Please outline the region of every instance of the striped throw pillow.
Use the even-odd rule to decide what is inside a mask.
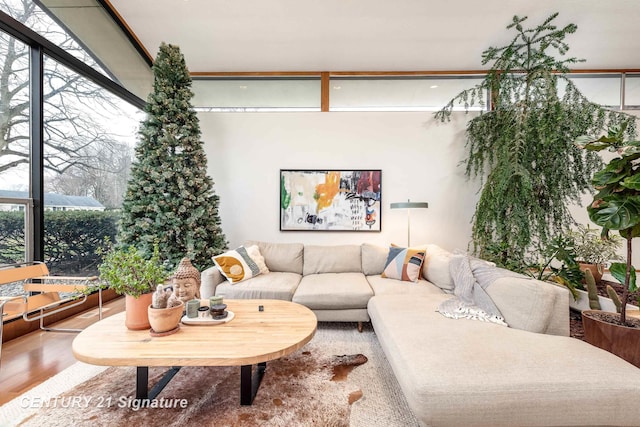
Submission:
[[[404,281],[416,282],[420,277],[421,269],[425,256],[425,249],[419,249],[396,247],[390,247],[384,271],[382,272],[381,277],[386,278],[391,278]]]

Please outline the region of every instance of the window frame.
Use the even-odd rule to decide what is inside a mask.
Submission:
[[[30,202],[27,206],[28,215],[31,221],[30,235],[25,237],[25,245],[29,248],[26,261],[45,261],[44,243],[44,146],[43,124],[44,110],[43,89],[44,55],[66,66],[75,72],[123,100],[142,110],[146,107],[146,102],[114,81],[73,56],[4,12],[0,11],[0,30],[29,46],[30,54],[29,86],[30,110],[30,142],[31,146],[29,198]]]

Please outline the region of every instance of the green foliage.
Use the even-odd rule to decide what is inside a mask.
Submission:
[[[114,212],[72,211],[45,212],[45,261],[49,267],[51,273],[65,275],[80,273],[85,274],[95,274],[97,267],[101,261],[101,257],[96,253],[96,249],[101,245],[105,238],[113,239],[116,235],[118,214]]]
[[[100,247],[105,237],[114,239],[116,234],[118,214],[110,211],[46,211],[45,216],[45,261],[51,273],[57,275],[97,275],[97,267],[102,258],[96,253],[96,249]],[[24,212],[0,212],[0,263],[7,264],[23,261],[25,252],[24,221]]]
[[[584,272],[584,276],[587,290],[588,294],[589,303],[589,307],[593,310],[600,310],[601,308],[599,301],[596,283],[591,270],[587,269]]]
[[[613,263],[610,267],[610,271],[614,278],[623,284],[623,293],[621,299],[621,323],[626,324],[626,306],[631,293],[637,290],[636,274],[635,267],[631,264],[632,254],[632,238],[640,236],[640,187],[638,183],[640,179],[640,141],[635,140],[625,141],[626,130],[624,125],[611,127],[606,136],[595,139],[586,136],[576,139],[576,146],[591,151],[609,150],[618,154],[603,169],[595,174],[592,181],[598,191],[594,196],[593,202],[587,207],[590,220],[603,228],[603,235],[607,236],[610,230],[618,230],[620,234],[626,241],[626,263]]]
[[[607,285],[606,288],[607,294],[614,304],[618,313],[621,313],[622,309],[622,305],[621,301],[616,292],[611,285]]]
[[[147,259],[144,254],[133,246],[123,247],[112,247],[107,239],[105,243],[106,249],[99,249],[98,253],[104,258],[99,267],[100,279],[108,283],[110,288],[119,294],[131,295],[136,298],[145,293],[153,292],[158,284],[162,284],[168,276],[160,260],[158,245],[154,245],[151,257]]]
[[[627,270],[625,263],[612,263],[610,267],[610,272],[613,277],[620,283],[625,283]],[[636,273],[635,268],[629,272],[629,282],[627,286],[631,292],[637,290],[636,279]]]
[[[564,57],[570,48],[564,38],[578,29],[573,23],[558,29],[553,23],[556,13],[534,28],[524,29],[523,22],[528,18],[513,16],[513,22],[506,28],[516,31],[510,42],[503,47],[490,47],[482,53],[482,65],[491,64],[491,68],[481,83],[460,93],[435,115],[437,119],[447,121],[456,105],[467,107],[485,104],[484,93],[490,93],[491,110],[470,120],[466,130],[468,155],[464,162],[466,177],[483,179],[483,186],[473,221],[472,237],[475,252],[485,259],[488,251],[498,243],[504,246],[501,259],[496,260],[501,266],[511,260],[524,260],[527,253],[536,252],[573,220],[567,208],[568,203],[579,204],[582,193],[589,189],[590,174],[601,166],[599,156],[581,151],[572,144],[578,135],[600,132],[607,124],[628,122],[627,135],[635,134],[635,124],[630,116],[604,108],[587,100],[566,76],[569,66],[582,60]]]
[[[24,212],[15,211],[11,212],[0,212],[0,264],[10,264],[25,261],[25,237],[24,232],[25,216]]]
[[[523,262],[522,258],[512,257],[512,252],[506,242],[489,242],[483,253],[483,259],[495,263],[503,268],[520,273],[527,274],[530,272],[530,268],[533,268],[536,272],[540,270],[535,266],[536,262]]]
[[[617,253],[622,246],[622,240],[620,236],[616,235],[602,236],[599,230],[579,224],[575,230],[571,230],[567,232],[568,237],[573,239],[577,260],[589,264],[604,264],[614,260],[622,260],[621,256]]]
[[[207,163],[197,116],[191,105],[191,79],[182,54],[177,46],[162,43],[154,65],[154,88],[148,99],[146,108],[147,118],[141,123],[140,142],[136,149],[136,161],[133,166],[123,206],[120,232],[118,238],[119,244],[136,246],[147,260],[151,256],[154,243],[158,243],[161,256],[169,269],[175,268],[183,257],[191,258],[196,267],[202,269],[211,264],[211,256],[221,253],[228,247],[222,230],[218,211],[219,197],[214,193],[212,180],[207,174]]]
[[[576,288],[581,288],[584,274],[576,260],[575,249],[573,240],[563,235],[557,235],[549,241],[543,254],[545,256],[544,261],[536,265],[531,265],[530,268],[537,272],[536,277],[539,280],[543,280],[554,281],[567,287],[573,295],[574,299],[578,299]],[[553,265],[554,262],[560,266]]]

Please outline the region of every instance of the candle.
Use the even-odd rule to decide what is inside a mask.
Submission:
[[[196,299],[191,300],[187,301],[186,306],[186,314],[188,318],[197,318],[198,316],[198,310],[200,307],[200,301]]]

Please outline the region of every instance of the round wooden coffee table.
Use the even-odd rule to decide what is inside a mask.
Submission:
[[[136,399],[154,399],[182,366],[241,366],[241,405],[251,405],[266,369],[266,362],[292,353],[304,346],[315,334],[317,323],[316,315],[309,308],[293,302],[277,300],[223,300],[235,315],[231,322],[213,325],[180,325],[180,330],[173,334],[161,337],[152,337],[148,330],[138,331],[128,330],[124,324],[124,313],[111,316],[84,329],[73,341],[73,353],[77,359],[90,364],[108,366],[137,366]],[[149,366],[173,366],[151,391],[148,387],[148,370]],[[257,365],[254,374],[253,365]],[[203,300],[202,305],[209,303]]]

